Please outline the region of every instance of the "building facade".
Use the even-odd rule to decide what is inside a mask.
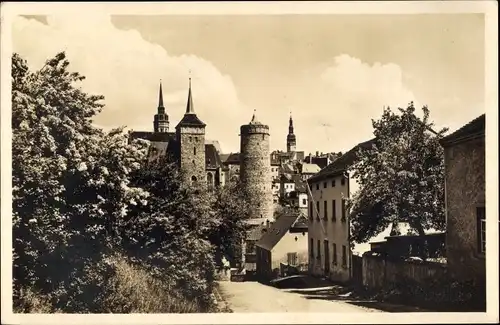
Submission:
[[[444,138],[441,143],[444,148],[445,156],[445,197],[447,226],[446,235],[446,252],[449,270],[454,277],[465,280],[474,280],[484,284],[486,275],[485,266],[486,241],[485,176],[485,115],[483,114],[460,129]]]
[[[316,276],[326,276],[335,281],[348,282],[352,276],[352,255],[350,244],[349,226],[350,226],[346,202],[350,197],[354,181],[349,177],[348,168],[355,158],[356,152],[360,147],[371,145],[371,141],[358,145],[313,176],[308,179],[309,197],[309,204],[308,219],[309,225],[308,238],[309,260],[309,272]]]

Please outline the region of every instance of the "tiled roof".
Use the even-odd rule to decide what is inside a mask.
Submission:
[[[324,168],[318,173],[314,175],[307,180],[310,183],[327,178],[332,176],[336,176],[346,171],[356,158],[357,150],[359,149],[368,148],[372,146],[374,142],[374,138],[370,140],[356,145],[356,146]]]
[[[222,166],[222,163],[217,150],[215,146],[212,144],[205,144],[205,155],[206,167],[209,168],[218,168]]]
[[[201,121],[195,114],[185,114],[181,120],[176,127],[177,128],[181,126],[192,126],[203,127],[207,125]]]
[[[460,141],[465,140],[478,136],[484,135],[485,131],[485,114],[482,115],[471,121],[459,129],[447,136],[441,139],[441,144],[444,146]]]
[[[232,153],[225,159],[224,164],[240,164],[240,153]]]
[[[263,224],[255,225],[250,228],[251,229],[247,231],[247,234],[246,239],[248,240],[255,241],[259,241],[263,235],[263,229],[266,228],[266,224],[265,223]]]
[[[298,218],[298,215],[283,215],[276,220],[263,235],[257,243],[256,245],[269,251],[273,249],[274,247],[281,239],[287,233]]]
[[[155,161],[156,160],[162,157],[166,154],[169,143],[170,142],[160,142],[156,141],[150,143],[148,150],[147,158],[149,162]]]
[[[175,138],[175,134],[174,132],[162,133],[157,133],[146,131],[131,131],[128,136],[132,139],[138,139],[138,138],[154,142],[167,142],[171,139]]]

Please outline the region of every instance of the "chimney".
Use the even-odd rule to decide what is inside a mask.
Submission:
[[[319,151],[316,151],[316,157],[319,157]]]

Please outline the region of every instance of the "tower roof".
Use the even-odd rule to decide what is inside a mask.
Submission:
[[[203,127],[207,125],[204,123],[199,119],[194,111],[194,109],[192,97],[191,82],[191,78],[189,78],[189,87],[188,98],[187,102],[186,111],[183,117],[177,126],[177,127],[182,126],[196,126]]]
[[[249,124],[250,125],[261,125],[263,124],[259,122],[256,117],[256,111],[254,108],[254,112],[251,120]]]
[[[158,108],[164,108],[163,98],[162,87],[161,79],[160,78],[159,94],[159,99]]]

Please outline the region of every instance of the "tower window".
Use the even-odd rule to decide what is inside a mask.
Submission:
[[[192,142],[192,137],[190,135],[189,139],[189,142]]]
[[[196,155],[196,147],[194,147],[193,150],[193,154]]]

